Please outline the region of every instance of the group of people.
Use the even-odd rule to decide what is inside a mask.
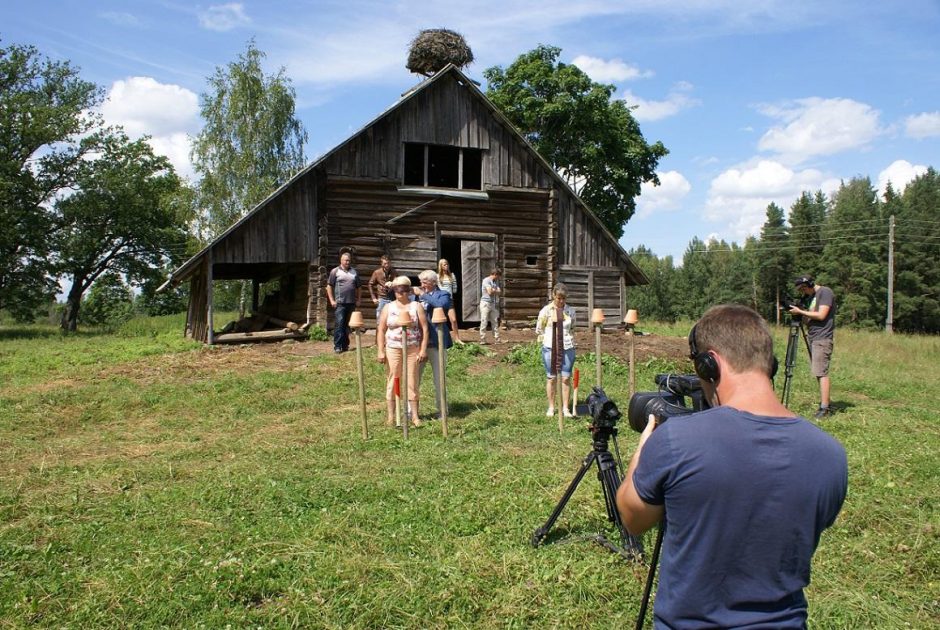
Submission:
[[[776,369],[771,331],[760,315],[748,307],[730,304],[713,307],[693,326],[688,338],[690,357],[711,409],[673,418],[659,426],[651,415],[615,499],[619,514],[629,533],[638,536],[659,523],[664,533],[660,577],[654,609],[655,628],[744,627],[806,628],[808,613],[803,589],[809,584],[811,561],[824,530],[833,524],[846,498],[848,479],[847,453],[840,443],[816,425],[792,412],[777,400],[772,382]],[[418,396],[422,367],[429,358],[436,370],[435,352],[444,352],[459,338],[450,287],[456,287],[456,278],[445,278],[446,262],[420,274],[420,288],[412,287],[408,276],[396,276],[389,260],[384,258],[369,283],[378,318],[378,359],[387,366],[388,424],[395,421],[393,381],[402,365],[402,345],[407,343],[409,420],[419,427]],[[547,380],[548,415],[554,415],[554,379],[561,378],[566,416],[574,358],[575,311],[567,303],[567,288],[561,283],[553,288],[551,302],[540,311],[536,324]],[[816,419],[829,415],[829,372],[835,309],[831,291],[803,275],[795,283],[807,300],[789,311],[808,320],[813,374],[819,379],[821,402]],[[438,348],[433,312],[439,306],[448,314],[443,348]],[[350,270],[342,262],[328,295],[343,297]],[[497,296],[500,273],[496,271],[486,278],[496,287],[482,295]],[[435,370],[438,413],[443,404],[439,375]],[[406,311],[409,325],[394,325]],[[493,321],[481,304],[481,321]]]
[[[399,392],[407,401],[405,421],[418,428],[422,423],[419,414],[419,395],[421,379],[426,365],[431,363],[436,401],[436,418],[445,412],[446,398],[439,354],[446,366],[446,351],[456,343],[461,343],[453,297],[459,286],[446,258],[439,261],[437,271],[429,269],[419,273],[419,286],[414,287],[408,275],[398,275],[389,257],[382,255],[379,267],[373,271],[368,284],[377,322],[376,341],[378,361],[386,365],[387,426],[396,424],[396,403],[395,380],[404,367],[407,375],[407,392]],[[332,270],[328,279],[327,294],[335,313],[334,330],[334,353],[346,352],[349,346],[349,315],[358,305],[362,283],[351,263],[350,253],[342,253],[339,267]],[[447,318],[446,323],[435,323],[432,316],[436,308],[442,308]],[[443,348],[438,345],[438,325],[443,333]],[[406,320],[410,323],[403,326],[397,323]],[[408,364],[402,366],[406,355]]]

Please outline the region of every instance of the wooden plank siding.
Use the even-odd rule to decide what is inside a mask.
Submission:
[[[623,308],[624,298],[621,289],[621,274],[619,270],[606,267],[587,268],[579,266],[564,266],[559,271],[559,278],[568,288],[568,304],[576,309],[578,326],[589,326],[592,308],[602,308],[605,315],[605,327],[616,327],[622,321],[624,314]]]
[[[399,192],[395,184],[330,178],[327,184],[327,204],[329,220],[326,226],[327,259],[326,272],[338,263],[340,247],[350,247],[355,249],[355,266],[365,280],[378,265],[380,256],[388,253],[399,273],[414,276],[426,269],[435,269],[438,256],[434,227],[436,221],[441,232],[458,231],[470,239],[474,234],[490,238],[496,236],[498,265],[504,269],[504,320],[510,324],[528,324],[534,318],[549,292],[549,255],[548,190],[538,194],[527,193],[493,192],[488,200],[442,197],[413,214],[391,224],[386,222],[426,202],[427,196]],[[374,316],[363,299],[362,309],[365,319],[371,322]]]

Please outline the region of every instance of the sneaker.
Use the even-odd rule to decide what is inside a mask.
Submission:
[[[817,411],[814,415],[814,419],[819,420],[829,417],[833,414],[829,407],[824,407],[820,406]]]
[[[552,417],[556,414],[554,408],[550,407],[549,407],[546,412],[546,417]]]

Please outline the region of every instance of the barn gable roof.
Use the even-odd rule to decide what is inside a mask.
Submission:
[[[315,169],[323,165],[333,156],[344,149],[363,133],[394,111],[400,108],[446,76],[453,77],[487,108],[500,124],[510,131],[513,137],[524,146],[560,187],[568,193],[585,212],[586,216],[600,228],[600,232],[619,255],[622,265],[631,277],[645,284],[648,280],[642,271],[630,258],[610,232],[569,185],[480,89],[474,81],[470,79],[458,68],[451,63],[435,74],[404,93],[402,97],[344,140],[299,171],[205,247],[175,270],[158,290],[177,284],[193,273],[202,259],[217,245],[255,216],[264,211],[280,196],[296,182]]]

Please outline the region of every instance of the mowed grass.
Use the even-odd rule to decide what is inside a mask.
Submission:
[[[560,435],[555,420],[544,418],[544,381],[531,347],[512,353],[517,362],[493,362],[474,344],[452,354],[448,374],[452,413],[449,440],[442,440],[439,422],[411,431],[409,440],[382,426],[384,378],[369,349],[365,366],[371,439],[361,440],[355,355],[312,354],[310,344],[208,349],[181,339],[181,318],[135,320],[115,335],[85,333],[64,338],[49,328],[0,328],[0,627],[200,627],[435,628],[630,627],[637,613],[647,566],[626,561],[590,541],[597,532],[615,538],[594,473],[586,476],[542,548],[530,547],[532,532],[545,521],[591,446],[583,421],[569,422]],[[813,628],[935,628],[940,614],[938,579],[938,483],[940,338],[838,331],[832,396],[840,411],[823,425],[848,448],[850,469],[850,494],[840,519],[822,537],[808,594]],[[801,346],[791,400],[793,409],[809,415],[816,405],[816,389]],[[629,393],[624,365],[607,363],[604,386],[625,412]],[[638,366],[638,387],[650,390],[655,371],[688,369],[688,363],[652,360]],[[637,441],[623,420],[619,446],[626,459]],[[594,372],[587,348],[581,348],[581,372],[589,382]],[[681,326],[643,326],[654,333],[685,335]],[[430,375],[425,375],[424,410],[430,411]],[[782,356],[787,329],[779,330],[778,354]]]

